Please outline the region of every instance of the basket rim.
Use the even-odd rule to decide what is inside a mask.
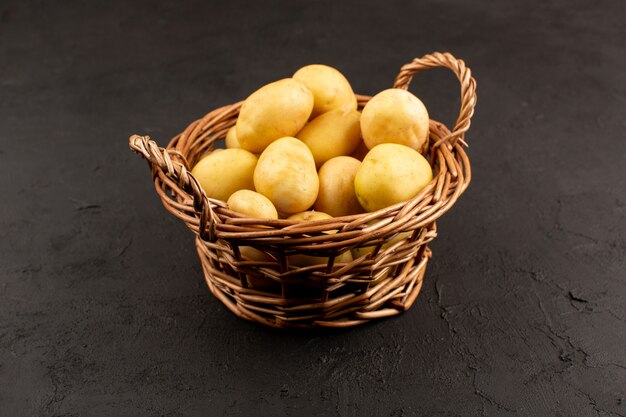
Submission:
[[[154,185],[164,205],[171,213],[184,220],[198,234],[208,229],[204,237],[211,241],[222,239],[230,241],[244,241],[250,246],[269,244],[284,246],[288,243],[279,240],[288,236],[292,238],[288,244],[298,249],[308,251],[319,248],[306,248],[294,241],[293,236],[311,235],[307,244],[313,243],[313,238],[322,241],[330,239],[330,235],[323,233],[336,229],[335,237],[344,236],[348,232],[354,232],[354,236],[348,238],[351,246],[357,246],[362,242],[369,240],[373,234],[381,238],[398,233],[398,229],[413,230],[435,220],[448,211],[468,186],[471,179],[471,163],[461,144],[441,143],[437,146],[433,146],[440,138],[450,134],[449,129],[442,123],[431,119],[429,134],[430,166],[439,165],[432,180],[413,198],[375,211],[325,219],[302,222],[286,219],[259,219],[230,210],[223,200],[208,198],[189,170],[185,149],[180,148],[179,140],[185,132],[174,137],[162,152],[163,159],[169,159],[169,166],[180,171],[179,178],[188,177],[190,182],[197,183],[198,192],[206,203],[205,208],[195,206],[194,188],[186,190],[168,176],[168,171],[157,170],[154,176]],[[227,129],[234,124],[241,102],[216,108],[201,120],[212,119],[215,114],[224,114],[218,129],[210,126],[203,130],[204,135],[213,134],[209,144],[222,139]],[[416,222],[407,228],[413,217],[402,216],[421,206],[422,212],[435,208],[435,213],[425,222]],[[443,189],[452,185],[453,180],[460,181],[451,195]],[[342,248],[341,239],[333,244],[327,243],[321,247]],[[162,187],[177,191],[178,196],[172,199]],[[370,96],[359,96],[362,104]],[[192,207],[194,216],[185,216],[189,211]],[[198,120],[189,126],[197,125]]]
[[[307,252],[329,249],[336,251],[349,247],[360,246],[363,242],[379,239],[404,231],[415,230],[435,220],[452,207],[457,198],[465,191],[471,178],[471,164],[460,143],[446,148],[449,153],[455,152],[458,158],[450,157],[452,163],[442,156],[438,156],[438,161],[443,164],[453,163],[459,165],[457,175],[453,177],[448,170],[439,169],[431,182],[413,198],[373,212],[302,222],[285,219],[271,220],[254,218],[229,210],[225,201],[206,198],[211,209],[211,215],[216,218],[214,231],[216,238],[256,247],[270,245],[276,245]],[[167,178],[162,172],[158,172],[155,178],[155,187],[165,206],[173,214],[182,219],[197,233],[201,234],[202,210],[196,210],[191,206],[192,195],[186,192],[181,201],[175,201],[163,190],[162,186],[177,187],[175,183]],[[433,200],[439,184],[440,191],[445,188],[443,184],[452,185],[453,178],[457,181],[454,191],[441,194],[437,200]],[[405,216],[417,207],[421,213],[431,211],[431,215],[424,220],[416,222],[417,216]],[[443,124],[435,122],[437,128],[447,130]],[[331,230],[336,231],[333,235],[323,233]],[[193,213],[188,212],[193,208]],[[291,238],[286,241],[285,237]]]
[[[230,127],[234,125],[243,101],[219,107],[192,123],[181,133],[172,138],[166,148],[160,148],[148,138],[135,135],[130,138],[131,148],[144,156],[152,167],[154,183],[164,205],[170,212],[183,220],[193,231],[212,242],[219,238],[230,240],[244,239],[249,241],[257,239],[266,243],[281,244],[271,238],[275,236],[290,237],[298,234],[311,233],[317,238],[325,231],[337,229],[337,236],[356,231],[373,233],[375,238],[398,227],[408,226],[411,231],[427,223],[414,221],[418,214],[429,213],[425,220],[434,221],[450,208],[467,187],[471,179],[471,164],[462,146],[468,146],[463,137],[469,128],[476,101],[476,83],[463,61],[455,58],[450,54],[436,52],[416,59],[402,67],[394,83],[394,88],[407,89],[413,76],[424,69],[439,67],[445,67],[453,71],[461,83],[461,108],[459,116],[452,131],[436,120],[429,120],[428,160],[435,173],[432,180],[413,198],[375,211],[325,219],[302,222],[286,219],[273,220],[251,217],[229,210],[225,201],[207,197],[199,183],[189,171],[190,162],[195,163],[199,156],[214,149],[214,142],[223,138]],[[361,107],[372,97],[356,94],[358,103]]]
[[[263,226],[284,228],[297,225],[301,227],[305,224],[311,227],[333,224],[339,222],[346,222],[350,223],[357,219],[361,220],[372,217],[370,220],[364,220],[363,223],[366,223],[390,212],[403,208],[411,203],[420,202],[427,194],[428,188],[437,183],[439,176],[444,174],[439,170],[433,175],[433,179],[417,194],[413,197],[409,199],[374,211],[334,217],[327,219],[310,220],[303,222],[298,220],[282,219],[268,219],[252,217],[236,211],[229,209],[226,201],[219,199],[207,197],[208,201],[221,208],[220,212],[229,217],[235,219],[248,219],[256,224],[260,221],[264,221]],[[192,166],[187,162],[187,158],[178,150],[177,142],[181,135],[177,135],[166,145],[166,150],[171,153],[173,158],[180,158],[192,177],[191,170]],[[235,103],[219,107],[206,115],[223,110],[239,109],[244,101],[240,101]],[[368,101],[373,96],[355,94],[359,101]],[[430,125],[434,124],[440,127],[448,128],[444,124],[433,119],[429,119]],[[428,160],[429,164],[433,169],[432,158],[428,155],[422,155]],[[198,161],[214,152],[214,149],[203,154]],[[432,141],[430,136],[432,131],[429,128],[429,136],[428,141],[435,145],[436,141]],[[469,159],[461,146],[456,151],[460,151]],[[216,141],[225,138],[222,136],[216,139]],[[469,162],[466,167],[471,169]],[[452,151],[452,145],[447,149]],[[464,147],[469,147],[466,143]],[[428,149],[432,148],[429,144]],[[316,210],[307,210],[307,212],[312,211]]]

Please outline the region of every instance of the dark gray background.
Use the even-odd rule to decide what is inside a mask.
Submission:
[[[623,1],[573,0],[471,4],[459,0],[398,2],[203,2],[68,2],[1,0],[0,5],[0,332],[0,416],[426,416],[626,416],[626,36]],[[127,139],[131,133],[149,134],[162,145],[190,122],[218,106],[238,101],[263,84],[289,75],[302,65],[318,62],[339,67],[358,92],[371,94],[390,86],[400,66],[414,57],[434,51],[450,51],[466,60],[478,80],[478,107],[468,139],[475,177],[469,190],[441,221],[422,293],[409,313],[343,332],[280,333],[236,318],[211,296],[204,284],[191,233],[163,210],[152,186],[146,164],[128,150]],[[424,100],[433,117],[451,123],[459,105],[458,86],[451,74],[442,70],[420,74],[410,89]]]

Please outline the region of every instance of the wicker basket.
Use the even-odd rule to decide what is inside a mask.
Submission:
[[[431,254],[427,244],[437,236],[435,221],[451,207],[468,186],[471,178],[470,162],[462,146],[467,146],[464,139],[476,102],[476,84],[464,62],[447,53],[432,53],[403,65],[393,87],[407,89],[414,74],[428,68],[445,67],[453,71],[461,83],[461,111],[452,132],[442,123],[430,120],[429,160],[434,170],[434,180],[413,199],[375,212],[303,223],[286,220],[264,220],[248,218],[229,210],[224,202],[207,197],[189,170],[236,122],[241,102],[219,108],[192,123],[163,149],[148,138],[135,135],[129,139],[131,149],[143,155],[150,165],[155,188],[167,210],[185,223],[196,235],[196,246],[210,291],[239,317],[277,328],[346,327],[365,323],[373,319],[397,315],[411,307],[421,288],[426,266]],[[325,263],[303,267],[290,264],[290,256],[295,254],[328,257]],[[347,264],[335,259],[347,250],[373,246]],[[248,246],[264,253],[261,257],[242,257]],[[358,95],[360,109],[371,97]]]

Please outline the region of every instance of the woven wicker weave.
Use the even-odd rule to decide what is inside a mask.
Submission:
[[[346,327],[361,324],[373,319],[397,315],[407,310],[414,302],[421,288],[426,266],[431,254],[427,244],[437,236],[435,221],[451,207],[468,186],[471,178],[470,162],[462,146],[467,146],[464,138],[476,103],[476,84],[464,62],[447,53],[432,53],[403,65],[393,87],[407,89],[414,74],[428,68],[445,67],[453,71],[461,83],[461,110],[453,130],[438,122],[430,120],[429,160],[434,170],[434,180],[413,199],[375,212],[302,223],[286,220],[265,220],[248,218],[229,210],[224,202],[207,198],[196,179],[190,174],[190,169],[199,158],[212,150],[215,141],[223,139],[227,130],[235,124],[242,102],[219,108],[192,123],[163,149],[148,138],[135,135],[129,139],[131,149],[143,155],[151,167],[155,188],[167,210],[185,223],[196,235],[196,246],[208,286],[212,293],[239,317],[277,328]],[[329,257],[324,264],[301,267],[290,264],[290,256],[296,254]],[[335,262],[336,257],[347,250],[373,246],[371,251],[346,263]],[[261,257],[243,257],[248,245],[266,254]],[[360,109],[371,98],[358,95]]]

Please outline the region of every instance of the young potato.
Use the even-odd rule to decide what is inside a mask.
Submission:
[[[193,168],[191,173],[199,182],[208,197],[226,201],[235,191],[243,189],[254,190],[253,176],[258,159],[255,155],[243,149],[226,149],[215,152],[215,151],[202,158]]]
[[[227,132],[225,139],[225,144],[226,148],[241,148],[241,146],[237,138],[236,131],[236,127],[232,126]]]
[[[392,88],[383,91],[374,96],[365,106],[362,112],[361,123],[361,128],[365,144],[370,150],[382,143],[395,143],[407,146],[419,152],[424,152],[429,134],[429,117],[425,106],[417,97],[405,90]]]
[[[360,113],[355,110],[345,111],[341,109],[336,109],[320,115],[307,124],[296,136],[309,147],[314,157],[316,165],[318,168],[328,160],[334,157],[342,155],[347,155],[354,151],[358,145],[360,140]]]
[[[313,95],[304,84],[291,78],[287,78],[268,84],[251,94],[243,103],[236,124],[236,135],[241,147],[254,153],[260,153],[272,142],[282,137],[293,136],[302,129],[310,117],[313,107]]]
[[[409,238],[413,232],[409,231],[407,232],[403,232],[398,234],[390,240],[382,245],[381,246],[381,250],[387,249],[394,244],[401,240]],[[375,246],[367,246],[363,247],[358,247],[351,250],[353,258],[356,259],[371,252],[375,249]]]
[[[291,255],[287,258],[290,264],[302,267],[328,263],[328,257],[307,255],[303,254],[297,254],[295,255]],[[312,210],[294,214],[288,217],[289,220],[296,220],[302,222],[319,220],[332,218],[332,216],[326,213],[318,211],[312,211]],[[352,261],[352,255],[350,251],[346,251],[336,257],[334,263],[346,263]],[[327,232],[328,233],[336,233],[336,230]]]
[[[403,145],[391,143],[385,143],[376,146],[367,154],[356,173],[354,184],[357,197],[359,202],[364,209],[369,212],[375,211],[397,203],[411,199],[419,193],[432,179],[432,170],[428,162],[423,156],[413,149]]]
[[[311,207],[317,198],[319,187],[319,181],[316,170],[314,159],[308,147],[298,139],[291,137],[284,137],[273,142],[264,150],[254,171],[254,185],[257,191],[270,199],[278,211],[282,213],[295,213],[303,211]]]
[[[287,217],[288,220],[307,221],[311,221],[327,219],[334,217],[322,211],[308,210],[310,211],[306,211],[293,214]]]
[[[413,232],[412,231],[408,231],[399,233],[390,240],[382,245],[380,251],[382,251],[394,245],[398,242],[402,240],[410,238]],[[375,246],[367,246],[363,247],[352,248],[351,252],[353,259],[357,259],[374,251]],[[388,275],[391,269],[387,269],[376,273],[380,275],[372,281],[372,285],[376,285],[384,280]],[[367,223],[371,225],[374,224],[380,220],[375,220]]]
[[[293,76],[293,78],[305,84],[313,94],[314,98],[314,104],[312,117],[322,114],[335,109],[342,109],[346,111],[357,109],[357,101],[351,86],[346,78],[336,69],[325,65],[315,64],[300,68]]]
[[[363,213],[364,211],[359,202],[356,196],[354,184],[354,180],[357,171],[361,164],[360,160],[347,156],[339,156],[328,160],[323,164],[318,173],[320,184],[317,200],[314,204],[314,209],[327,213],[334,217],[338,217],[353,214]]]
[[[278,214],[276,209],[270,200],[263,195],[257,192],[245,189],[242,189],[232,194],[228,199],[227,204],[231,210],[256,218],[263,219],[278,219]]]
[[[267,261],[273,261],[272,257],[262,251],[251,246],[239,246],[240,256],[246,260],[262,262]]]
[[[251,246],[240,246],[239,249],[242,260],[246,261],[267,262],[275,261],[272,257],[266,253]],[[271,291],[277,289],[278,283],[270,278],[258,275],[247,275],[248,284],[253,288],[262,291]]]

